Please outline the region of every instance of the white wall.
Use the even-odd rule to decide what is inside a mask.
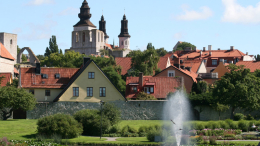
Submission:
[[[8,73],[6,72],[10,73],[8,72],[12,73],[13,78],[14,76],[14,61],[3,58],[0,57],[0,73]]]
[[[128,37],[119,37],[119,48],[124,49],[130,49],[130,38]],[[127,44],[125,44],[125,41],[127,41]],[[122,42],[124,42],[123,44],[122,46]]]
[[[17,34],[5,33],[0,33],[0,41],[5,47],[9,52],[15,59],[15,63],[16,63],[17,57]],[[10,44],[10,40],[12,40],[12,44]]]

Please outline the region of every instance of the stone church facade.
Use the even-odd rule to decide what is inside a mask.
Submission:
[[[109,54],[115,57],[124,57],[131,51],[130,48],[130,37],[131,37],[128,32],[128,20],[127,20],[125,15],[124,14],[123,19],[121,22],[121,32],[119,36],[119,47],[117,46],[112,45],[108,44],[108,41],[109,37],[106,33],[106,22],[103,15],[102,14],[101,19],[99,22],[99,30],[90,20],[91,16],[90,12],[90,8],[86,0],[84,0],[80,9],[80,14],[79,12],[78,16],[80,20],[75,26],[74,24],[74,29],[72,33],[72,47],[69,49],[86,55],[101,55],[100,49],[101,50],[108,50]]]

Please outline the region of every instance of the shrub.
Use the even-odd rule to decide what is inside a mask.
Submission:
[[[121,130],[119,126],[117,125],[115,125],[111,127],[109,131],[109,133],[119,133],[117,134],[121,133]]]
[[[146,126],[140,126],[138,130],[138,133],[146,133],[148,130],[147,131],[148,127]]]
[[[205,128],[204,124],[200,123],[195,123],[195,128],[196,130],[200,130],[205,129]]]
[[[225,129],[229,129],[230,128],[229,124],[223,121],[220,121],[219,123],[221,128]]]
[[[37,128],[38,134],[49,136],[55,135],[59,135],[63,138],[74,138],[80,135],[83,131],[82,125],[77,122],[72,116],[64,114],[57,114],[53,115],[45,117],[39,119],[37,123]]]
[[[225,134],[224,137],[229,138],[235,138],[235,135],[233,134]]]
[[[154,142],[154,140],[155,136],[159,136],[164,137],[162,135],[162,131],[160,130],[161,131],[156,130],[152,129],[154,130],[151,130],[148,132],[146,138],[147,136],[147,138],[150,142]]]
[[[86,135],[92,136],[96,136],[100,135],[100,121],[101,117],[100,116],[100,112],[97,110],[92,110],[87,109],[79,111],[74,114],[74,118],[80,123],[82,123],[83,127],[83,134]],[[110,122],[105,115],[104,117],[103,115],[102,120],[102,133],[108,132],[111,125],[110,126]]]
[[[157,98],[156,98],[152,95],[148,94],[144,92],[141,92],[137,94],[136,100],[157,100]]]
[[[214,136],[210,136],[209,139],[209,143],[212,145],[216,145],[217,144],[216,141],[217,138]]]
[[[234,116],[234,120],[236,121],[243,120],[245,119],[245,115],[241,113],[236,113]]]
[[[137,130],[134,128],[128,125],[127,125],[123,127],[121,131],[121,134],[124,135],[126,135],[123,133],[137,133]]]
[[[0,146],[7,146],[11,145],[11,143],[7,141],[9,140],[5,137],[1,140],[0,138]]]
[[[246,116],[246,120],[254,120],[254,117],[249,114]]]
[[[243,131],[248,131],[249,125],[249,123],[248,122],[244,120],[240,120],[238,123],[239,130],[240,129]]]
[[[121,120],[121,113],[120,109],[115,106],[114,104],[106,103],[105,104],[102,111],[103,111],[103,116],[105,116],[110,122],[110,123],[112,126],[118,124]]]

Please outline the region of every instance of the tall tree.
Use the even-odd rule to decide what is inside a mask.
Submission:
[[[163,48],[158,48],[160,49],[156,49],[157,54],[161,57],[165,56],[167,53],[167,51]]]
[[[52,53],[60,53],[58,47],[56,39],[56,36],[54,35],[50,38],[49,43],[49,47],[47,47],[45,52],[44,56],[48,56]]]
[[[12,111],[18,109],[27,110],[31,110],[35,107],[36,103],[36,98],[30,93],[29,93],[23,89],[21,89],[14,87],[10,86],[0,87],[0,110],[2,111],[1,115],[2,113],[3,120],[7,120],[12,115]]]
[[[260,61],[260,55],[258,54],[256,55],[255,56],[256,61]]]
[[[233,119],[235,109],[240,108],[247,110],[255,110],[259,109],[260,105],[260,78],[256,77],[254,74],[250,73],[250,69],[245,69],[244,66],[237,66],[233,64],[231,64],[227,67],[230,71],[230,73],[226,73],[225,75],[221,77],[221,80],[217,81],[215,86],[213,90],[213,96],[217,102],[221,104],[228,105],[230,105],[231,109],[231,114],[230,118]]]
[[[147,50],[143,51],[144,52],[137,50],[139,51],[135,51],[128,56],[130,56],[132,57],[131,61],[132,73],[137,73],[133,76],[138,76],[138,73],[143,71],[144,75],[153,75],[156,70],[158,69],[157,65],[159,61],[160,58],[155,49],[153,45],[152,47],[152,43],[148,43],[147,48]]]
[[[174,51],[179,50],[183,50],[188,47],[192,47],[192,49],[193,51],[196,46],[188,42],[183,42],[179,44],[176,50],[172,50]]]

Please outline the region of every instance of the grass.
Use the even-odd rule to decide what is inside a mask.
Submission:
[[[233,145],[234,144],[234,145],[243,145],[244,146],[244,145],[249,145],[250,144],[250,145],[258,145],[259,141],[229,141],[228,143]],[[218,144],[222,144],[223,145],[224,142],[221,141],[221,142],[217,142]],[[227,143],[227,142],[226,143]]]

